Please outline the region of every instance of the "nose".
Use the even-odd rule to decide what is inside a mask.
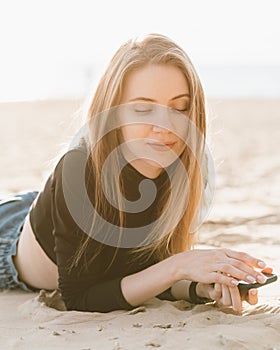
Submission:
[[[160,127],[156,125],[153,125],[152,130],[155,132],[167,133],[171,132],[171,131],[165,128]]]
[[[153,124],[153,131],[156,132],[168,133],[172,132],[172,131],[174,127],[170,119],[169,110],[168,108],[160,106],[158,113],[156,115],[155,120],[155,124]]]

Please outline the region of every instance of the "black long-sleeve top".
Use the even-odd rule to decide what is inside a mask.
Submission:
[[[92,201],[94,188],[92,174],[87,166],[85,173],[81,172],[85,167],[88,157],[86,142],[81,138],[80,143],[63,154],[30,208],[30,222],[37,241],[50,259],[57,265],[59,276],[58,285],[67,310],[91,311],[106,312],[119,309],[133,309],[124,297],[121,289],[120,282],[123,277],[140,271],[154,264],[153,258],[143,261],[134,262],[128,254],[130,248],[118,248],[113,264],[107,269],[116,251],[114,246],[103,244],[103,249],[95,260],[87,266],[87,270],[81,271],[78,266],[69,272],[67,268],[72,259],[81,240],[87,234],[75,221],[69,210],[69,204],[65,197],[65,187],[82,214],[84,199],[79,185],[81,178],[85,181],[88,194]],[[131,164],[127,163],[122,172],[125,182],[125,190],[127,199],[131,201],[139,199],[139,184],[142,180],[147,178],[135,169]],[[159,204],[157,196],[151,206],[142,212],[138,213],[126,213],[126,226],[131,228],[146,225],[153,221]],[[82,262],[90,258],[100,243],[91,238]],[[166,179],[167,174],[164,170],[158,177],[152,180],[157,188],[160,195],[161,185]],[[171,293],[171,288],[156,296],[161,299],[176,300]],[[115,220],[108,215],[107,220],[112,222]],[[67,167],[62,167],[67,156]]]

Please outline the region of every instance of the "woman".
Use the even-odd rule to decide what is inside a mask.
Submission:
[[[224,305],[231,305],[234,310],[241,310],[243,299],[252,304],[257,303],[257,290],[253,289],[241,297],[237,286],[239,280],[265,282],[265,277],[260,271],[272,272],[264,262],[246,253],[227,249],[194,249],[194,234],[199,224],[199,209],[203,203],[204,187],[200,170],[205,159],[206,120],[204,94],[197,74],[189,58],[179,46],[163,35],[150,34],[141,41],[128,41],[117,51],[100,81],[88,110],[85,129],[75,137],[67,152],[59,160],[42,190],[18,194],[1,202],[0,288],[21,288],[28,291],[60,288],[67,310],[94,311],[105,312],[118,309],[131,309],[154,297],[171,300],[184,299],[198,304],[215,300]]]

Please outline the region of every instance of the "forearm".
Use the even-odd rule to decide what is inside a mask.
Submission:
[[[130,305],[137,306],[152,298],[161,293],[172,286],[178,281],[177,276],[174,260],[174,255],[145,269],[134,274],[126,276],[122,279],[121,283],[121,287],[123,295]]]

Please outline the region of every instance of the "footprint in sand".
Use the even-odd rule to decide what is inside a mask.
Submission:
[[[250,310],[244,311],[243,315],[245,316],[249,315],[266,314],[280,314],[280,306],[273,306],[265,304],[261,305],[259,305]]]

